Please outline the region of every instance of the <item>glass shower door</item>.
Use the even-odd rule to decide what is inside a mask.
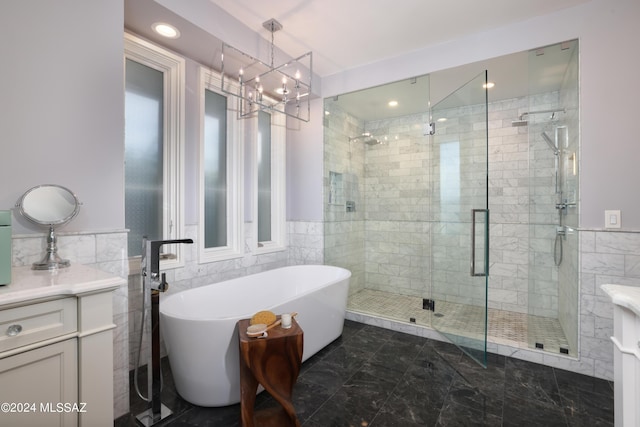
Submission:
[[[432,184],[431,211],[431,273],[433,312],[431,320],[432,326],[479,363],[486,367],[487,315],[487,298],[489,242],[488,179],[487,72],[486,70],[435,105],[431,111],[432,133],[432,157],[431,180]]]

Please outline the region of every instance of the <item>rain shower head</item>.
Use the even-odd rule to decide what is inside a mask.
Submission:
[[[551,113],[550,120],[555,119],[555,113],[559,112],[566,113],[566,109],[562,108],[563,109],[554,109],[537,111],[525,112],[521,114],[518,118],[518,120],[512,121],[512,127],[527,126],[528,124],[528,116],[536,114],[540,114]]]
[[[369,132],[365,132],[359,136],[353,137],[349,137],[349,141],[353,141],[358,140],[363,142],[368,145],[376,145],[382,143],[380,142],[382,141],[377,138],[372,136]]]

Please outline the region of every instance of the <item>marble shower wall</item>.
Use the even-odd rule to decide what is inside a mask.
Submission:
[[[364,125],[362,121],[346,113],[333,103],[325,103],[325,108],[330,114],[325,116],[324,123],[323,199],[324,203],[324,259],[327,264],[348,268],[352,273],[349,292],[352,294],[365,287],[365,214],[366,210],[365,199],[365,164],[364,166],[366,144],[360,139],[353,139],[364,133]],[[347,202],[354,202],[354,211],[347,211]]]
[[[364,129],[380,140],[381,144],[365,146],[365,255],[366,288],[412,296],[430,297],[430,220],[430,179],[431,151],[428,137],[423,135],[423,125],[428,119],[427,115],[420,114],[392,119],[367,122]]]

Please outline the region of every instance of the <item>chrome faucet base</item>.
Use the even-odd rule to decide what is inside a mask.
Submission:
[[[159,317],[160,293],[166,291],[168,287],[165,273],[160,273],[160,249],[162,245],[169,244],[184,243],[188,244],[193,243],[193,239],[167,240],[152,241],[143,236],[143,252],[141,262],[141,272],[144,304],[143,313],[146,307],[150,307],[150,318],[147,324],[151,335],[150,340],[151,354],[147,364],[148,378],[148,396],[149,408],[135,418],[144,426],[151,426],[172,415],[172,411],[161,402],[161,386],[162,382],[161,375],[160,344],[160,324]],[[142,324],[142,328],[143,332],[146,324]]]
[[[166,418],[172,415],[174,413],[168,407],[161,403],[161,413],[159,417],[156,416],[155,420],[154,417],[153,408],[150,408],[136,416],[137,421],[144,426],[147,427],[153,426]]]

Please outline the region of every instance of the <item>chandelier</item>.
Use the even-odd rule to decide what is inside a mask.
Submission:
[[[269,65],[223,42],[222,47],[221,83],[222,91],[239,98],[239,116],[243,118],[250,116],[261,110],[270,110],[282,113],[289,117],[308,122],[310,117],[310,103],[312,68],[312,51],[278,66],[274,66],[274,33],[282,29],[282,25],[276,19],[271,19],[263,23],[263,27],[271,32],[271,56]]]

